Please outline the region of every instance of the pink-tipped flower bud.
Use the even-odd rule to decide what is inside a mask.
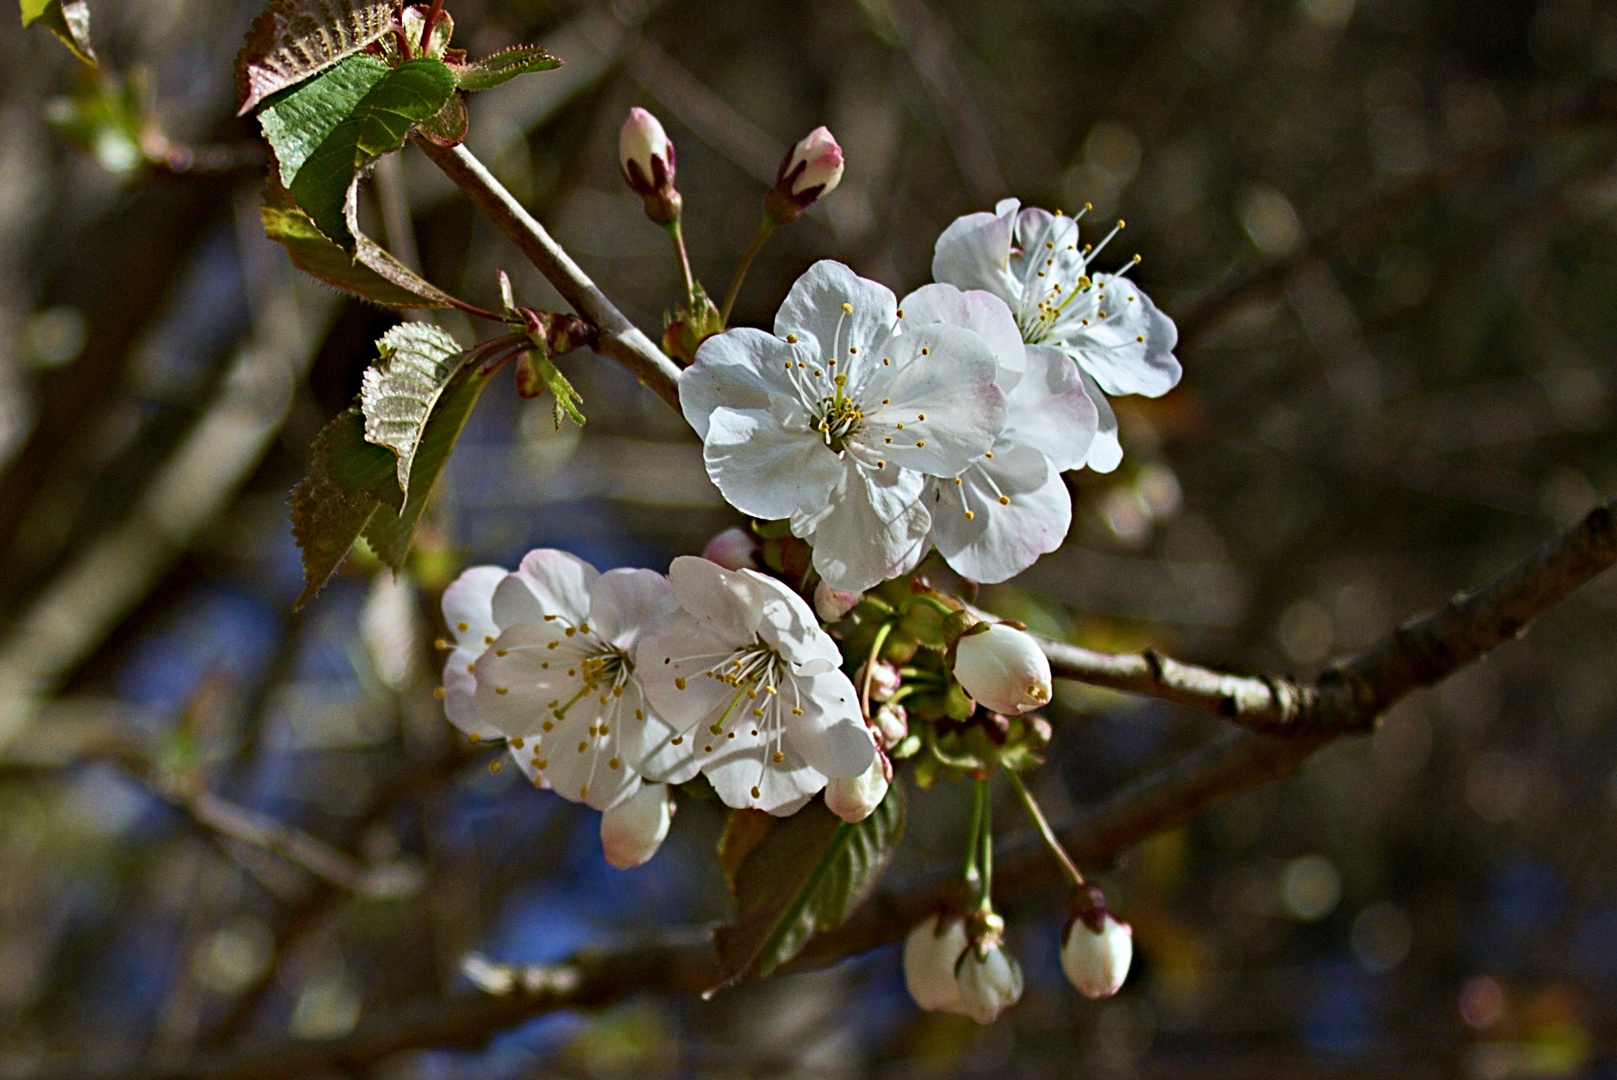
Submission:
[[[957,641],[954,674],[964,691],[989,710],[1005,715],[1017,715],[1047,704],[1052,697],[1052,675],[1048,660],[1032,636],[1011,626],[1001,624],[979,624],[975,632],[965,634]]]
[[[821,125],[800,141],[786,155],[779,168],[775,185],[766,198],[766,212],[779,224],[786,224],[796,220],[807,208],[834,190],[841,180],[845,168],[842,149],[828,129]]]
[[[955,974],[956,966],[969,944],[966,927],[959,916],[933,916],[916,925],[906,938],[903,953],[903,967],[906,986],[914,1002],[923,1010],[961,1012],[963,1008],[958,981]]]
[[[864,593],[839,590],[832,587],[822,580],[816,585],[813,595],[813,603],[816,612],[825,623],[835,623],[844,618],[864,597]]]
[[[882,749],[890,751],[908,736],[907,713],[903,705],[884,703],[877,708],[873,722],[873,726],[878,742]]]
[[[653,857],[667,836],[676,808],[672,792],[666,784],[645,784],[629,799],[605,811],[602,816],[600,830],[604,852],[609,863],[620,870],[642,865]]]
[[[902,680],[897,668],[893,664],[878,659],[869,673],[871,698],[876,701],[883,702],[890,700],[900,687]],[[862,665],[855,680],[856,685],[863,686],[866,675],[866,667]]]
[[[757,559],[760,548],[755,538],[747,531],[738,527],[732,527],[714,536],[707,544],[702,553],[703,558],[732,571],[744,569],[757,570],[761,568]]]
[[[1105,908],[1103,901],[1070,918],[1063,931],[1060,964],[1071,984],[1087,997],[1099,998],[1113,996],[1126,980],[1133,954],[1132,927],[1117,919]]]
[[[680,219],[682,199],[674,187],[676,149],[657,118],[645,109],[633,107],[620,130],[620,163],[625,180],[633,191],[642,197],[647,218],[660,225],[667,225]]]
[[[855,824],[866,819],[885,798],[892,780],[892,766],[885,753],[878,748],[873,757],[870,767],[858,776],[849,778],[831,778],[825,790],[825,803],[828,809],[847,822]]]

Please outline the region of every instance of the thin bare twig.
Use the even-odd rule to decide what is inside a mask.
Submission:
[[[679,370],[650,339],[631,323],[503,185],[463,146],[444,148],[418,138],[417,145],[519,249],[574,309],[598,328],[597,351],[621,363],[679,412],[678,382]]]
[[[1131,783],[1059,833],[1062,844],[1080,863],[1104,864],[1138,841],[1183,823],[1226,797],[1291,774],[1313,751],[1343,734],[1364,730],[1393,702],[1416,687],[1430,684],[1520,634],[1529,622],[1617,561],[1616,503],[1602,506],[1493,582],[1399,628],[1382,642],[1300,689],[1303,702],[1282,735],[1251,731],[1229,732],[1167,766]],[[718,961],[706,934],[684,934],[582,953],[560,964],[524,970],[508,994],[430,1004],[365,1026],[349,1037],[321,1042],[279,1043],[243,1053],[121,1073],[70,1072],[74,1080],[98,1077],[162,1080],[274,1080],[327,1070],[364,1070],[395,1053],[437,1046],[477,1046],[504,1028],[555,1009],[600,1006],[643,991],[694,992],[713,984]],[[786,970],[810,969],[901,938],[917,920],[949,901],[960,885],[952,874],[877,894],[837,929],[813,939]],[[1031,835],[1001,846],[996,858],[995,892],[1004,897],[1056,881],[1056,867]],[[1226,716],[1221,704],[1225,675],[1186,666],[1171,697]],[[1114,658],[1118,666],[1090,672],[1125,688],[1162,694],[1162,676],[1123,665],[1122,659],[1151,666],[1139,658]]]

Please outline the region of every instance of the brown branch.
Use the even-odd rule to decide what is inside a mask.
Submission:
[[[508,190],[463,146],[444,148],[418,138],[417,145],[520,250],[573,308],[600,330],[596,351],[616,359],[679,412],[678,369],[645,334],[630,322]]]
[[[1432,683],[1516,636],[1536,617],[1617,561],[1617,506],[1616,502],[1601,507],[1490,584],[1401,627],[1380,644],[1329,670],[1313,684],[1284,683],[1276,686],[1149,657],[1112,657],[1076,650],[1057,659],[1065,675],[1080,670],[1088,681],[1165,697],[1227,716],[1224,700],[1236,701],[1234,719],[1252,724],[1265,715],[1289,717],[1282,734],[1233,731],[1125,787],[1060,832],[1062,842],[1081,864],[1104,864],[1137,842],[1185,822],[1226,797],[1291,774],[1313,751],[1342,734],[1366,730],[1380,713],[1410,690]],[[515,981],[533,989],[423,1006],[371,1024],[343,1039],[275,1044],[245,1053],[123,1073],[65,1072],[75,1080],[99,1076],[149,1080],[279,1080],[312,1072],[367,1068],[395,1053],[445,1045],[476,1046],[508,1026],[555,1009],[604,1005],[640,992],[695,992],[713,984],[718,962],[706,934],[687,934],[586,952],[561,964],[527,970]],[[948,901],[957,885],[941,875],[877,894],[840,927],[813,939],[786,970],[814,968],[901,938],[918,919]],[[1006,897],[1056,881],[1058,869],[1030,837],[1002,845],[996,856],[995,891]],[[1265,685],[1271,706],[1294,688],[1300,702],[1292,712],[1263,713],[1255,684]]]

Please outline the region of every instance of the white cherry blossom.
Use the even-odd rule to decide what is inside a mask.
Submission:
[[[928,477],[953,478],[988,451],[1005,423],[1005,403],[993,350],[976,332],[938,322],[900,333],[897,301],[887,288],[857,276],[843,264],[822,260],[797,280],[776,317],[774,334],[741,327],[707,339],[679,383],[683,414],[702,438],[708,474],[733,506],[759,519],[789,519],[793,534],[813,543],[815,568],[830,587],[856,593],[913,568],[924,554],[932,520],[921,497]]]
[[[637,746],[639,734],[652,720],[631,654],[645,629],[678,608],[665,578],[649,570],[615,570],[602,574],[581,559],[559,550],[541,549],[528,553],[517,571],[505,577],[493,594],[492,616],[499,633],[475,665],[477,718],[506,736],[517,763],[536,784],[553,788],[563,797],[604,811],[629,799],[641,788],[641,776],[627,747]]]
[[[905,941],[902,964],[907,988],[912,998],[920,1008],[931,1011],[965,1012],[955,968],[970,945],[963,918],[932,916],[912,928]]]
[[[441,606],[453,645],[445,662],[441,692],[447,717],[459,729],[475,738],[494,738],[502,735],[498,729],[478,717],[474,700],[476,685],[473,664],[499,634],[492,611],[493,594],[508,573],[503,567],[485,565],[466,569],[443,593]]]
[[[1048,704],[1052,696],[1052,672],[1046,655],[1031,635],[1010,625],[995,623],[975,628],[978,632],[963,635],[955,647],[954,675],[964,690],[985,707],[1003,715],[1017,715]]]
[[[1178,337],[1174,324],[1124,274],[1090,273],[1090,267],[1111,236],[1089,251],[1082,245],[1077,220],[1035,208],[1020,209],[1017,199],[998,202],[994,212],[968,214],[954,221],[937,240],[933,263],[934,279],[966,289],[984,289],[1006,300],[1027,344],[1055,346],[1077,363],[1099,411],[1099,430],[1085,463],[1098,471],[1111,471],[1121,460],[1115,416],[1097,389],[1109,394],[1161,395],[1176,385],[1183,372],[1172,351]]]
[[[861,718],[857,692],[840,667],[841,655],[806,603],[783,583],[749,570],[728,571],[702,558],[680,557],[670,566],[669,581],[682,609],[642,640],[634,656],[656,718],[640,729],[643,739],[636,755],[646,777],[678,784],[703,771],[726,805],[761,809],[782,816],[793,813],[835,778],[860,776],[871,766],[875,741]]]
[[[932,517],[931,542],[955,571],[974,581],[995,583],[1007,580],[1062,544],[1071,523],[1071,497],[1060,473],[1083,465],[1097,433],[1098,412],[1079,370],[1059,350],[1046,346],[1024,347],[1015,320],[1003,300],[983,290],[963,291],[945,283],[925,286],[903,300],[905,331],[933,322],[970,328],[991,345],[999,367],[997,383],[1007,396],[1006,420],[991,449],[954,479],[932,479],[924,499]]]
[[[1078,917],[1070,918],[1063,931],[1060,960],[1063,971],[1074,986],[1087,997],[1098,998],[1115,995],[1127,977],[1133,954],[1132,928],[1105,911],[1098,914],[1099,930],[1094,927],[1089,918]]]
[[[991,1024],[1004,1010],[1018,1003],[1024,988],[1024,977],[1019,963],[996,937],[968,948],[957,963],[956,971],[961,1003],[960,1011],[970,1016],[980,1024]]]

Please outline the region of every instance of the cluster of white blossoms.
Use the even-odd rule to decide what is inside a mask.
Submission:
[[[740,327],[707,338],[680,382],[683,413],[703,440],[707,472],[731,505],[757,519],[789,521],[791,533],[813,545],[813,567],[829,589],[855,594],[913,569],[933,546],[963,577],[985,583],[1005,581],[1060,545],[1071,523],[1071,499],[1061,473],[1084,466],[1108,472],[1122,460],[1116,421],[1105,394],[1162,395],[1178,381],[1174,325],[1122,274],[1087,273],[1097,251],[1080,247],[1077,220],[1003,201],[994,212],[962,216],[938,238],[933,266],[935,282],[898,301],[890,290],[833,261],[816,263],[794,284],[776,316],[773,333]]]
[[[1073,517],[1064,471],[1116,469],[1123,455],[1107,394],[1162,395],[1179,380],[1174,326],[1124,274],[1089,273],[1098,249],[1081,246],[1077,220],[1008,201],[954,221],[936,243],[932,282],[902,298],[835,261],[816,262],[790,289],[769,332],[745,327],[707,334],[679,381],[681,410],[703,441],[706,470],[727,501],[756,521],[716,536],[702,558],[676,557],[665,576],[649,570],[597,570],[557,550],[531,551],[515,572],[475,566],[446,590],[442,604],[453,638],[442,689],[450,719],[476,739],[502,739],[533,784],[601,811],[606,857],[620,868],[647,861],[666,837],[675,808],[670,787],[703,775],[726,805],[789,816],[823,791],[826,806],[850,823],[864,820],[887,797],[895,761],[925,752],[977,783],[972,839],[964,875],[977,896],[974,908],[943,912],[913,928],[904,950],[905,981],[918,1004],[991,1021],[1020,998],[1024,979],[991,902],[992,828],[986,777],[1001,765],[1075,887],[1060,963],[1073,985],[1091,997],[1116,993],[1132,959],[1132,934],[1066,856],[1016,771],[1036,763],[1037,710],[1052,700],[1052,669],[1039,643],[1015,624],[984,621],[921,581],[885,593],[933,550],[967,580],[1004,582],[1062,544]],[[680,242],[672,145],[653,116],[637,109],[623,126],[623,170],[652,217]],[[843,158],[829,132],[818,128],[785,159],[757,241],[837,185]],[[913,604],[932,607],[931,654],[913,661],[922,639],[882,652]],[[971,727],[997,748],[971,750],[958,731]],[[822,620],[859,652],[846,658]]]
[[[514,573],[486,565],[469,569],[445,591],[442,607],[454,641],[444,671],[445,710],[453,723],[479,740],[503,739],[517,764],[535,784],[603,812],[602,839],[610,862],[624,868],[649,860],[666,835],[674,809],[668,786],[704,773],[726,805],[790,815],[833,781],[861,782],[878,756],[852,683],[840,669],[841,654],[806,602],[785,584],[752,570],[729,571],[703,558],[676,558],[667,577],[649,570],[618,569],[603,574],[570,553],[542,548],[528,554]],[[876,804],[867,800],[856,821]]]

